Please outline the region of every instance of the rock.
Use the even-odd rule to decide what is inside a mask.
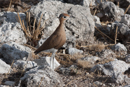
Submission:
[[[91,57],[86,57],[79,59],[77,59],[77,64],[82,67],[85,68],[89,68],[94,66],[96,61],[100,60],[100,58],[95,56],[89,56]]]
[[[13,81],[5,81],[4,85],[5,83],[5,85],[14,86],[15,84],[15,82]]]
[[[0,59],[0,74],[9,73],[11,69],[10,70],[10,65],[6,64],[3,60]]]
[[[50,58],[52,57],[42,57],[42,58],[34,60],[39,66],[48,65],[50,66]],[[54,69],[55,69],[60,66],[59,62],[54,58]]]
[[[15,23],[19,22],[17,13],[16,12],[12,12],[8,11],[6,12],[0,12],[0,22],[1,20],[2,24],[7,23]],[[25,22],[26,18],[26,17],[25,13],[19,13],[19,15],[22,21],[23,19],[26,25],[26,20]]]
[[[93,85],[95,84],[95,85],[99,87],[100,85],[100,87],[104,87],[107,86],[103,83],[98,81],[95,81]]]
[[[130,85],[124,85],[126,86],[122,86],[125,87],[130,87]]]
[[[83,51],[76,48],[68,48],[66,51],[66,53],[71,54],[69,55],[79,54],[83,53]]]
[[[128,63],[130,63],[130,54],[129,54],[125,57],[125,61]]]
[[[116,54],[117,55],[121,57],[125,56],[127,53],[127,49],[123,44],[119,43],[115,44],[113,47],[112,45],[112,49]]]
[[[9,22],[13,22],[14,23],[19,22],[17,13],[16,12],[12,12],[8,11],[4,13],[3,17],[5,17],[7,19],[4,21]],[[26,20],[26,16],[25,13],[19,13],[19,15],[22,21],[23,19],[25,21]]]
[[[122,86],[125,87],[130,87],[130,85],[124,85],[126,86]]]
[[[1,48],[0,49],[0,53],[3,57],[4,60],[8,63],[12,63],[13,60],[20,60],[18,59],[26,60],[26,58],[27,58],[29,53],[31,53],[31,49],[30,48],[19,44],[14,42],[10,42],[10,43],[3,44]]]
[[[0,25],[4,23],[6,19],[4,16],[3,18],[4,12],[0,12]]]
[[[95,16],[93,16],[95,22],[95,26],[98,28],[99,28],[103,25],[101,25],[99,17]]]
[[[0,87],[9,87],[11,86],[4,85],[0,85]]]
[[[107,1],[103,1],[105,2],[100,3],[99,8],[101,13],[104,15],[101,19],[103,21],[114,21],[112,20],[116,21],[120,21],[121,20],[121,16],[124,15],[124,10],[115,5],[113,2]]]
[[[126,83],[129,84],[130,84],[130,78],[128,76],[124,76],[125,80]],[[128,85],[128,87],[129,87],[129,86]]]
[[[0,28],[0,38],[1,36],[0,41],[3,42],[16,42],[20,44],[25,44],[27,41],[23,31],[22,32],[21,25],[18,23],[5,23],[1,25]]]
[[[85,57],[77,60],[82,60],[91,62],[93,65],[96,61],[100,60],[100,58],[95,56],[91,56],[89,57]]]
[[[112,81],[118,83],[122,83],[124,81],[124,77],[123,73],[127,70],[129,69],[130,65],[130,64],[128,64],[123,61],[119,60],[114,60],[116,61],[112,61],[104,64],[99,64],[95,66],[91,69],[91,72],[100,72],[106,75],[110,76]]]
[[[99,0],[95,0],[95,4],[97,5],[102,3],[100,2],[105,2],[110,0],[101,0],[103,1]]]
[[[77,40],[83,41],[84,40],[90,42],[91,42],[95,39],[93,37],[94,35],[94,26],[95,26],[92,15],[91,16],[90,8],[88,7],[84,7],[82,6],[69,4],[60,2],[61,1],[43,1],[45,2],[41,2],[36,5],[37,6],[31,6],[33,7],[29,10],[32,15],[31,16],[36,18],[36,19],[40,20],[41,13],[42,15],[43,13],[43,17],[41,21],[41,24],[44,24],[45,20],[46,20],[44,31],[43,39],[44,38],[45,38],[51,35],[57,27],[59,24],[59,19],[57,18],[59,15],[60,14],[64,12],[64,13],[68,13],[70,16],[70,18],[66,21],[65,25],[67,40],[70,39],[72,38],[70,37],[74,37]]]
[[[120,22],[125,24],[126,25],[130,28],[130,15],[128,14],[124,14],[126,15],[123,15]]]
[[[38,87],[40,85],[42,87],[63,87],[63,85],[64,85],[62,80],[58,73],[57,73],[53,70],[51,69],[47,66],[40,66],[42,67],[37,67],[26,72],[22,78],[21,77],[22,82],[21,85],[24,85],[26,87]]]
[[[93,5],[95,5],[95,0],[64,0],[65,3],[70,3],[76,5],[76,4],[84,6],[88,6],[88,8],[90,4]]]
[[[14,64],[13,62],[13,66],[11,67],[23,70],[24,69],[28,69],[33,68],[37,66],[37,65],[38,64],[33,61],[27,61],[21,60],[17,60]]]
[[[65,48],[71,48],[76,47],[76,38],[73,36],[72,35],[70,39],[68,34],[66,37],[67,37],[67,41],[66,42],[63,46]]]
[[[106,50],[102,50],[99,54],[99,58],[100,57],[104,59],[105,58],[109,59],[113,59],[116,58],[116,55],[112,50],[108,49],[104,49]]]
[[[124,23],[120,23],[116,22],[111,24],[110,35],[112,38],[115,38],[116,27],[118,26],[118,32],[116,33],[118,33],[117,37],[119,40],[121,42],[125,43],[130,41],[130,28],[126,25]]]
[[[76,74],[78,71],[78,67],[76,65],[72,65],[69,67],[60,67],[58,70],[58,72],[63,74],[68,75]]]
[[[130,2],[130,0],[114,0],[114,2],[118,3],[119,1],[119,6],[122,8],[127,8],[129,6]]]
[[[36,45],[37,48],[41,46],[48,38],[43,39],[45,38],[41,38],[38,42],[37,47]]]

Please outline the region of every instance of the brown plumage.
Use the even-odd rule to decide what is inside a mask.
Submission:
[[[66,36],[64,28],[64,23],[68,15],[69,18],[69,15],[64,13],[63,13],[61,14],[60,14],[59,18],[60,22],[59,26],[57,28],[51,36],[37,49],[34,53],[37,54],[42,51],[47,50],[53,48],[58,49],[63,46],[66,41]]]

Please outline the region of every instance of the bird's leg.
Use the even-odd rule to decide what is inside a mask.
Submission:
[[[55,70],[54,69],[54,63],[55,55],[57,51],[58,50],[54,50],[51,57],[51,62],[50,66],[51,64],[51,69]]]
[[[50,66],[52,70],[52,59],[53,57],[51,55],[50,60]]]
[[[52,68],[54,71],[54,63],[55,53],[52,58]]]

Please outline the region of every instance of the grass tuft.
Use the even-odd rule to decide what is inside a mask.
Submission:
[[[36,24],[36,18],[35,18],[32,26],[31,23],[32,25],[31,21],[30,12],[27,12],[27,17],[26,15],[27,19],[26,17],[27,26],[26,27],[23,19],[22,21],[19,15],[19,13],[17,13],[19,22],[22,28],[22,30],[23,30],[28,41],[27,42],[28,44],[32,46],[36,46],[42,35],[43,35],[42,32],[45,25],[46,20],[45,22],[44,20],[44,23],[41,28],[40,25],[41,27],[41,22],[43,15],[42,13],[41,16],[37,26],[37,28],[35,28]]]

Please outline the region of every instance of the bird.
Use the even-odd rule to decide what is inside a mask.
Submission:
[[[69,18],[67,17],[71,17],[69,15],[65,13],[61,13],[59,16],[60,25],[59,23],[59,25],[49,38],[33,53],[37,54],[40,53],[42,51],[49,50],[52,54],[51,58],[50,59],[50,65],[51,69],[55,70],[54,69],[54,61],[55,55],[58,49],[60,48],[65,44],[66,40],[66,35],[64,27],[65,29],[65,21]]]

